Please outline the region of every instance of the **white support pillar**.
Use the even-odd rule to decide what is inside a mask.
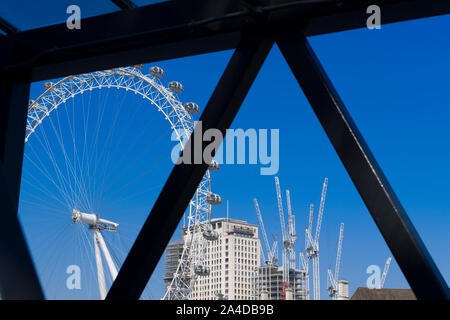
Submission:
[[[94,235],[94,237],[95,258],[97,267],[98,283],[100,295],[100,299],[104,300],[106,296],[106,286],[104,273],[101,254],[100,252],[99,245],[98,232],[95,232],[99,230],[94,230],[93,237]]]
[[[108,266],[113,282],[116,279],[118,272],[110,254],[108,249],[100,232],[98,229],[95,229],[94,232],[97,236],[97,238]]]

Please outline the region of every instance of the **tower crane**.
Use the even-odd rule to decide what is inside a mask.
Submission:
[[[306,296],[309,301],[310,298],[310,292],[309,271],[309,261],[310,259],[307,254],[307,260],[304,256],[302,252],[300,252],[300,260],[302,264],[303,270],[305,270],[306,280]],[[311,232],[313,218],[314,204],[310,204],[309,209],[308,227],[305,231],[305,250],[306,252],[309,245],[312,241],[310,236]]]
[[[339,270],[341,257],[342,247],[344,228],[344,223],[341,223],[340,226],[339,236],[338,243],[336,261],[334,273],[334,276],[332,273],[330,269],[328,269],[328,280],[329,284],[328,289],[329,295],[333,300],[337,300],[339,293],[338,283],[339,277]]]
[[[303,252],[300,252],[299,254],[300,268],[303,270],[305,287],[304,291],[304,295],[308,300],[309,298],[309,264],[309,260],[307,260],[303,254]]]
[[[259,205],[256,198],[253,199],[257,214],[263,237],[265,246],[267,251],[268,259],[266,260],[264,255],[264,251],[262,251],[264,262],[268,265],[275,265],[275,263],[279,260],[276,256],[277,250],[277,241],[275,240],[271,249],[268,239],[264,225],[262,217],[260,210]]]
[[[380,284],[379,289],[383,288],[384,284],[391,261],[391,259],[393,258],[389,257],[388,258],[386,261],[382,275],[380,282]]]
[[[271,251],[271,255],[273,263],[271,264],[275,265],[278,261],[278,239],[275,235]]]
[[[292,212],[292,210],[290,198],[290,191],[286,190],[287,207],[288,211],[288,217],[289,239],[289,263],[290,261],[289,268],[291,269],[295,269],[295,244],[297,237],[295,229],[295,217]]]
[[[307,230],[309,231],[310,235],[311,233],[313,218],[314,204],[310,204],[309,213],[308,228]]]
[[[308,259],[312,259],[313,265],[313,294],[314,300],[320,300],[320,286],[319,263],[319,239],[322,220],[324,209],[327,188],[328,182],[328,178],[325,178],[323,185],[318,215],[316,226],[315,235],[313,239],[311,234],[312,224],[312,209],[310,206],[310,219],[308,229],[306,229],[306,254]]]
[[[290,243],[286,229],[282,200],[280,185],[279,180],[277,176],[275,176],[275,181],[277,198],[280,221],[282,232],[282,239],[283,243],[282,254],[282,273],[283,277],[282,283],[283,287],[287,287],[289,280],[289,270],[288,255]]]

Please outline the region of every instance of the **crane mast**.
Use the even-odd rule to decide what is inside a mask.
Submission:
[[[311,233],[312,227],[313,218],[314,204],[310,204],[309,213],[308,227],[309,233]]]
[[[280,221],[282,232],[283,242],[288,240],[286,230],[284,215],[282,200],[280,185],[279,180],[277,176],[275,176],[275,180],[277,197],[277,201],[280,219]]]
[[[340,228],[338,244],[337,255],[336,260],[334,277],[337,282],[338,278],[339,270],[340,266],[341,254],[342,248],[342,244],[344,236],[343,234],[344,232],[344,223],[341,223]]]
[[[295,223],[295,217],[292,212],[292,210],[290,198],[290,191],[288,190],[286,190],[286,195],[288,212],[288,216],[289,236],[291,240],[291,241],[295,242],[296,238]]]
[[[270,252],[272,259],[272,265],[275,265],[278,260],[278,241],[276,237],[275,238],[272,247],[271,251]]]
[[[253,199],[258,218],[261,229],[261,232],[263,236],[265,246],[267,251],[268,259],[266,260],[264,259],[266,264],[271,265],[275,264],[275,258],[276,242],[274,242],[274,245],[271,250],[266,232],[263,221],[259,206],[259,205],[256,198]],[[262,251],[263,255],[264,257],[264,251]]]
[[[319,209],[318,218],[316,224],[316,228],[314,240],[317,245],[318,245],[318,242],[320,234],[322,219],[324,210],[326,193],[327,191],[328,178],[325,178],[323,185],[322,191],[320,204]]]
[[[295,243],[297,238],[295,228],[295,217],[292,212],[291,202],[290,197],[290,191],[286,190],[287,207],[288,211],[288,216],[289,238],[289,253],[290,261],[289,268],[291,269],[295,269]]]
[[[341,223],[340,226],[339,236],[338,243],[336,261],[334,275],[332,274],[330,269],[329,268],[328,272],[329,288],[328,286],[329,296],[331,297],[335,300],[337,299],[339,295],[338,284],[339,276],[339,272],[341,256],[344,229],[344,223]]]
[[[299,255],[300,267],[303,269],[305,277],[305,282],[306,286],[304,290],[305,296],[309,301],[309,260],[304,257],[303,252],[300,252]]]
[[[306,254],[308,259],[312,259],[313,267],[313,296],[314,300],[320,300],[320,281],[319,266],[320,262],[319,257],[319,240],[320,232],[324,209],[325,203],[326,194],[328,182],[328,178],[325,178],[323,184],[320,203],[314,239],[311,234],[313,216],[312,213],[313,208],[314,207],[310,206],[310,216],[308,228],[306,230]]]
[[[289,268],[288,255],[290,244],[286,231],[286,228],[284,216],[281,191],[279,180],[277,176],[275,176],[275,181],[277,198],[278,208],[282,233],[283,246],[282,251],[282,272],[283,278],[282,282],[283,290],[289,286]],[[285,297],[282,298],[285,299]]]
[[[309,261],[311,257],[309,254],[309,250],[312,246],[313,241],[312,240],[311,233],[313,217],[314,205],[310,203],[309,210],[308,226],[305,230],[305,251],[307,260],[303,255],[304,254],[300,252],[303,263],[303,267],[306,273],[306,286],[307,286],[306,290],[306,294],[308,301],[310,298],[310,292],[309,287],[310,289],[309,278]]]
[[[380,282],[380,289],[383,288],[384,284],[391,261],[391,259],[393,258],[389,257],[388,258],[386,261],[382,275]]]

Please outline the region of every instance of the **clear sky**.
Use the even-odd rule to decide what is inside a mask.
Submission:
[[[382,26],[381,30],[364,29],[310,38],[312,45],[360,130],[445,278],[450,282],[450,258],[448,254],[450,220],[447,182],[450,177],[448,139],[450,135],[448,85],[450,44],[448,34],[450,16],[443,16]],[[326,297],[326,270],[334,265],[339,224],[344,221],[345,227],[340,278],[350,280],[350,295],[359,286],[366,286],[368,265],[378,265],[382,269],[387,258],[391,255],[362,201],[278,49],[274,45],[231,128],[280,129],[280,169],[278,173],[283,191],[289,188],[299,236],[296,252],[303,249],[303,231],[307,223],[308,207],[311,202],[318,208],[323,179],[328,176],[329,182],[320,242],[322,297]],[[134,201],[128,201],[126,194],[133,194],[143,186],[139,183],[127,185],[132,178],[126,175],[111,186],[128,185],[125,194],[118,191],[123,199],[118,206],[110,206],[114,193],[100,201],[98,207],[107,211],[124,226],[119,233],[130,241],[124,241],[124,253],[134,238],[170,170],[170,150],[173,145],[164,122],[157,119],[158,113],[148,114],[159,125],[148,128],[144,112],[134,119],[123,107],[141,103],[123,94],[116,96],[127,100],[110,97],[90,103],[100,106],[114,108],[124,115],[117,124],[118,133],[134,127],[121,146],[126,149],[126,143],[147,134],[153,137],[138,143],[126,157],[126,163],[136,169],[135,176],[139,178],[138,167],[133,165],[136,158],[143,167],[154,155],[141,156],[137,150],[151,144],[158,156],[157,169],[145,181],[152,190]],[[50,297],[77,298],[98,298],[94,287],[82,292],[67,291],[64,287],[64,267],[75,257],[74,249],[84,244],[71,242],[84,231],[75,231],[67,212],[61,213],[61,224],[55,220],[37,225],[30,222],[29,217],[36,213],[22,204],[22,221],[36,260],[41,254],[38,270],[53,270],[46,276],[45,286],[51,287],[52,281],[61,284],[47,292]],[[213,190],[230,203],[230,218],[242,219],[257,224],[252,198],[258,198],[269,236],[280,234],[273,176],[260,176],[258,165],[222,165],[220,170],[212,174]],[[232,53],[228,51],[156,63],[168,73],[166,81],[177,80],[183,83],[186,92],[179,96],[183,102],[194,101],[204,108]],[[385,284],[385,288],[408,288],[407,283],[394,259]],[[163,271],[160,263],[149,284],[147,297],[157,299],[163,294],[161,277]],[[26,14],[17,11],[17,5],[8,3],[6,9],[10,17],[24,25],[28,22]],[[86,252],[77,249],[77,261],[84,265],[93,264],[93,256],[82,258]],[[32,85],[30,99],[36,98],[42,90],[42,82]],[[213,217],[225,217],[226,204],[213,209]],[[56,251],[60,267],[54,268],[55,262],[41,252]],[[41,246],[31,244],[35,233],[46,234]],[[122,167],[113,161],[110,168],[113,177]],[[133,216],[123,215],[124,211],[134,211]],[[51,250],[47,248],[49,238],[53,239]],[[48,16],[54,16],[58,13],[53,8]],[[173,239],[181,238],[178,231]],[[114,113],[108,113],[112,122]],[[162,137],[156,143],[154,137]]]

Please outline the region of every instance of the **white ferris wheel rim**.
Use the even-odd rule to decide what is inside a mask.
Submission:
[[[113,69],[72,76],[68,76],[58,81],[45,90],[36,100],[31,100],[28,109],[28,113],[25,140],[26,143],[31,135],[42,122],[47,117],[62,104],[79,94],[83,94],[86,90],[100,89],[104,87],[129,90],[139,95],[148,100],[162,112],[166,120],[168,120],[173,130],[179,123],[174,121],[175,117],[179,122],[186,138],[189,136],[193,128],[193,118],[184,108],[176,96],[168,89],[161,84],[158,80],[143,74],[135,68],[131,67],[121,68]],[[143,91],[143,88],[139,82],[147,83],[149,89],[154,89],[170,104],[170,108],[163,108],[156,102],[154,97]],[[178,130],[175,130],[179,142],[183,148],[182,136]],[[136,79],[138,82],[126,81],[126,76],[130,79]],[[111,79],[111,82],[101,82],[98,80],[108,80]]]

